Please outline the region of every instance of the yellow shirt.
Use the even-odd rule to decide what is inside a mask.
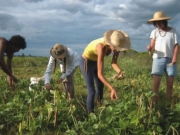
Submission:
[[[95,40],[94,40],[88,44],[84,51],[84,53],[83,53],[86,58],[93,61],[97,61],[98,55],[96,48],[96,46],[100,43],[104,45],[105,47],[106,45],[104,38],[100,38]]]

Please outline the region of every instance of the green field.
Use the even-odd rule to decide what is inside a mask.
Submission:
[[[51,80],[52,86],[52,91],[46,91],[42,81],[36,86],[34,86],[34,91],[29,91],[30,77],[41,77],[45,72],[49,57],[19,56],[14,57],[12,66],[14,74],[20,80],[16,85],[16,89],[14,92],[9,88],[6,80],[7,76],[0,69],[0,134],[5,135],[9,134],[10,135],[178,135],[180,132],[180,75],[175,80],[173,89],[173,96],[171,102],[166,101],[165,97],[166,85],[165,76],[162,77],[159,98],[157,105],[154,107],[151,106],[151,97],[154,95],[152,91],[152,82],[151,69],[152,59],[147,52],[141,53],[137,53],[132,50],[125,53],[121,52],[118,62],[120,66],[126,73],[125,79],[116,81],[112,77],[115,73],[110,66],[111,56],[107,57],[105,61],[105,76],[117,90],[119,99],[111,102],[108,89],[105,86],[104,93],[104,97],[102,105],[95,101],[95,113],[88,115],[86,111],[86,102],[87,90],[79,68],[75,73],[75,97],[72,101],[67,101],[61,84],[56,84],[56,81],[59,77],[61,73],[59,71],[59,66],[57,66],[56,71],[53,75]],[[178,62],[178,69],[180,73],[180,65]]]

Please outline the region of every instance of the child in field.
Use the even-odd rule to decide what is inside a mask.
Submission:
[[[56,67],[56,63],[58,62],[60,66],[61,72],[63,73],[61,77],[59,78],[57,82],[59,83],[63,83],[63,86],[66,92],[67,99],[70,99],[74,97],[74,83],[73,76],[74,78],[74,73],[76,69],[79,65],[79,57],[78,53],[67,47],[61,44],[55,44],[53,48],[50,51],[51,56],[50,56],[48,65],[47,66],[46,70],[44,76],[45,74],[45,86],[47,90],[50,90],[50,80],[55,67]]]
[[[103,91],[104,85],[108,87],[110,91],[110,96],[111,100],[117,99],[119,97],[118,96],[115,89],[107,80],[104,75],[104,57],[110,55],[112,52],[113,54],[112,60],[111,64],[113,68],[118,74],[118,75],[122,77],[122,73],[123,73],[119,66],[118,67],[117,61],[119,54],[120,51],[124,51],[130,49],[131,43],[130,45],[130,40],[127,34],[124,32],[120,30],[110,30],[106,32],[105,32],[103,37],[92,41],[92,42],[88,44],[83,53],[81,58],[80,59],[80,68],[84,78],[87,88],[88,92],[87,101],[87,109],[88,113],[94,112],[94,103],[95,93],[97,96],[97,100],[101,102],[103,98]],[[95,91],[95,87],[94,80],[95,82],[97,87],[97,91]]]
[[[161,79],[161,77],[165,71],[166,77],[166,87],[167,85],[166,92],[166,97],[169,101],[171,99],[173,86],[174,78],[174,77],[178,75],[177,66],[176,61],[177,63],[178,49],[178,38],[177,33],[175,28],[171,27],[168,26],[168,21],[166,21],[171,19],[171,17],[167,17],[163,12],[159,11],[160,12],[155,12],[153,18],[147,21],[147,23],[152,24],[156,27],[151,33],[150,36],[150,45],[147,46],[147,50],[150,51],[154,51],[153,56],[152,72],[151,73],[153,76],[153,92],[155,92],[156,96],[155,95],[152,99],[153,104],[155,104],[157,100],[157,96],[158,96]]]
[[[0,37],[0,66],[3,71],[8,75],[8,82],[10,87],[11,87],[14,91],[15,87],[14,83],[18,82],[18,79],[13,75],[12,70],[12,66],[11,68],[13,56],[15,52],[17,52],[21,49],[25,49],[26,47],[26,42],[24,38],[25,37],[23,37],[19,35],[15,35],[13,36],[8,40],[3,37]],[[5,63],[4,56],[5,52],[7,56],[7,63]]]

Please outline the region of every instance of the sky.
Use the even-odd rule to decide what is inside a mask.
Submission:
[[[154,26],[146,23],[149,19],[153,18],[153,14],[158,11],[163,11],[168,17],[172,17],[172,19],[168,21],[168,25],[172,27],[176,28],[178,35],[178,39],[180,43],[180,0],[158,0],[154,1],[150,0],[0,0],[0,36],[9,39],[11,36],[19,34],[25,38],[27,43],[27,48],[16,53],[20,55],[22,54],[36,56],[50,56],[49,52],[52,47],[57,43],[61,43],[74,50],[81,54],[88,43],[95,39],[102,37],[105,31],[110,30],[122,30],[126,32],[129,36],[131,41],[131,48],[138,52],[142,52],[147,51],[146,47],[150,42],[149,36],[151,32],[154,28]]]

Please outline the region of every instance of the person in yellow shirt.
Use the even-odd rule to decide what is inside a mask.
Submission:
[[[113,54],[112,60],[111,64],[114,70],[120,75],[123,73],[117,63],[118,56],[120,51],[124,51],[130,49],[131,44],[129,36],[124,31],[120,30],[109,30],[105,32],[103,37],[98,39],[94,40],[88,44],[83,53],[81,58],[80,59],[80,68],[84,78],[87,88],[88,93],[87,98],[87,109],[88,113],[93,113],[94,111],[94,99],[96,94],[97,96],[97,100],[100,101],[103,99],[103,91],[104,85],[107,86],[110,91],[110,96],[111,100],[118,99],[118,96],[115,89],[107,80],[104,75],[104,57],[110,55],[112,52]],[[94,81],[96,85],[97,90],[95,90],[95,86]]]

